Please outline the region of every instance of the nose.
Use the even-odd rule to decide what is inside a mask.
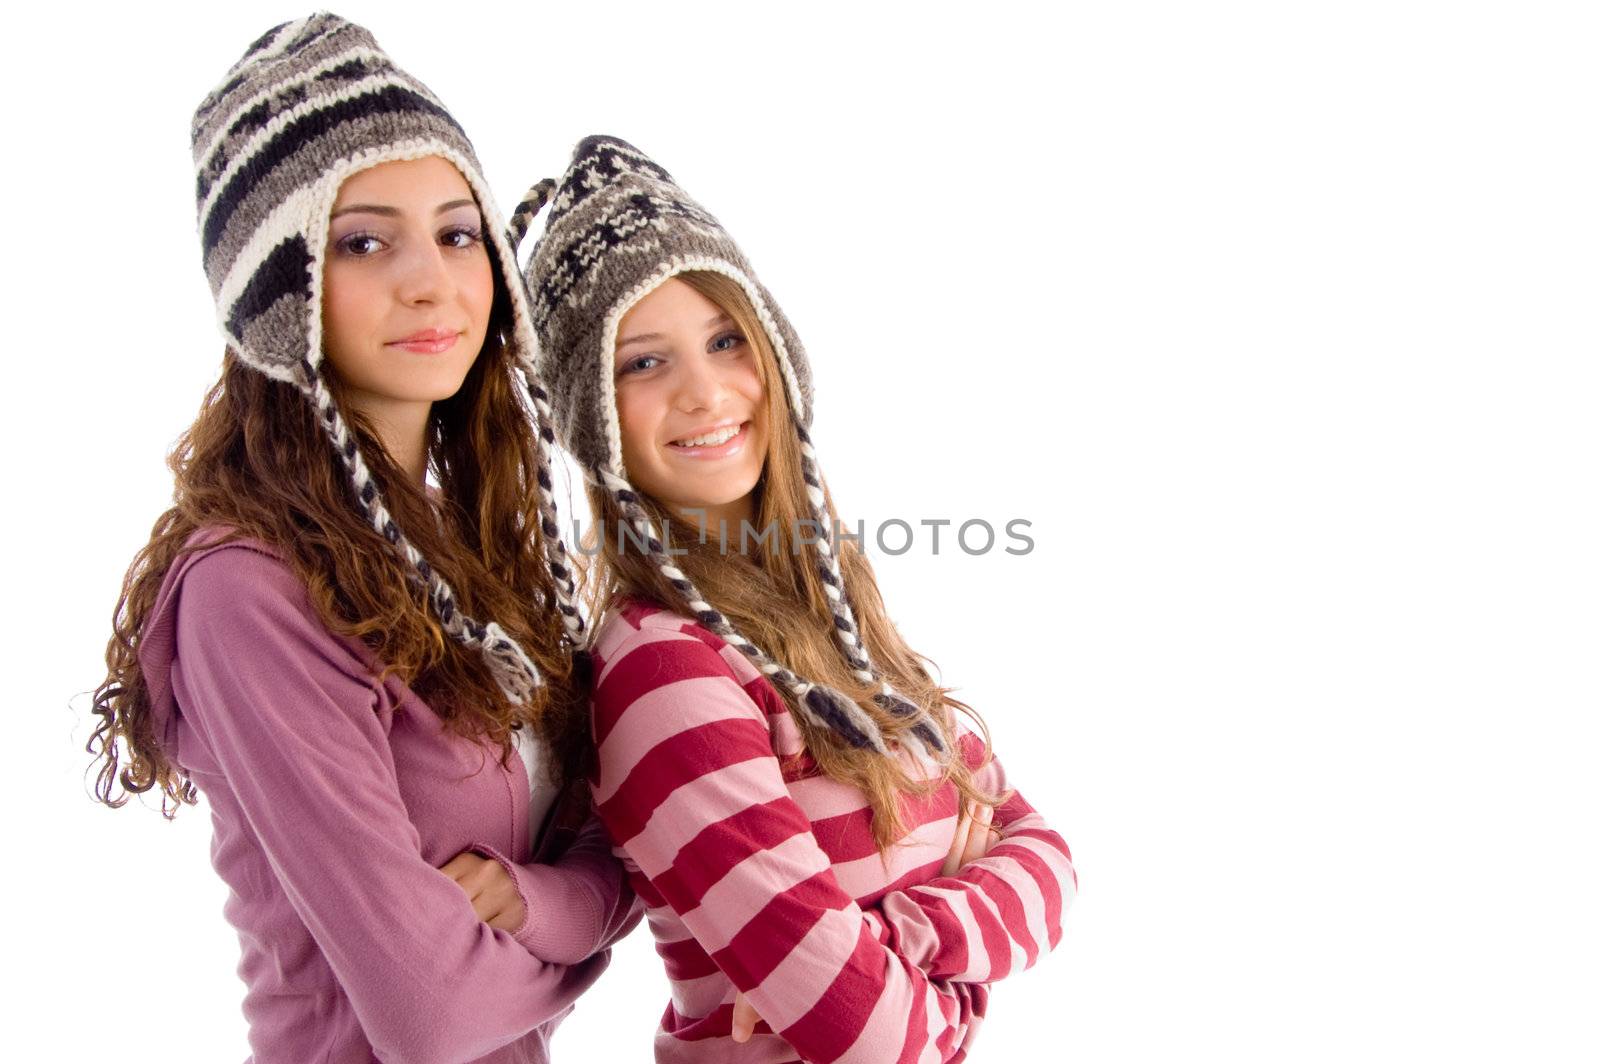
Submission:
[[[409,246],[395,259],[397,272],[396,285],[398,298],[407,305],[437,303],[449,300],[455,293],[455,282],[444,256],[445,250],[432,240],[408,242]]]
[[[728,391],[728,383],[724,378],[724,370],[703,354],[693,354],[680,359],[676,400],[680,410],[687,413],[717,410]]]

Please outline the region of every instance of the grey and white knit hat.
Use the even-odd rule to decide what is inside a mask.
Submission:
[[[846,694],[795,675],[741,635],[704,597],[667,553],[662,538],[625,475],[614,386],[614,348],[620,319],[641,299],[671,276],[688,271],[720,272],[740,285],[764,326],[779,363],[802,456],[802,472],[817,528],[833,528],[811,437],[812,392],[810,368],[797,334],[724,227],[680,188],[668,172],[629,143],[606,135],[581,140],[562,180],[537,183],[513,214],[510,237],[517,244],[547,200],[551,211],[525,272],[540,349],[539,371],[550,387],[556,432],[590,477],[611,496],[648,546],[652,559],[700,623],[739,649],[763,674],[789,691],[802,711],[855,747],[888,752],[878,723]],[[819,575],[828,597],[839,649],[856,678],[879,687],[878,706],[899,717],[916,717],[910,734],[936,757],[948,753],[942,732],[924,710],[892,689],[872,662],[859,632],[836,553],[825,535],[814,546]]]
[[[412,545],[387,510],[359,447],[318,369],[322,361],[321,285],[330,214],[341,185],[349,175],[381,163],[437,155],[451,162],[468,182],[486,222],[486,246],[512,310],[511,346],[541,420],[536,432],[541,529],[566,634],[577,647],[585,641],[584,623],[576,607],[575,584],[558,528],[548,453],[554,441],[532,364],[536,344],[512,248],[468,137],[431,91],[392,63],[367,30],[327,12],[276,26],[256,40],[197,109],[192,125],[199,227],[206,270],[227,344],[245,364],[304,391],[350,476],[356,505],[380,535],[406,559],[450,637],[483,653],[502,691],[514,702],[525,703],[543,680],[528,654],[498,624],[474,620],[459,610],[453,590]]]

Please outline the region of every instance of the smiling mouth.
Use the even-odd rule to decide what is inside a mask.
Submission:
[[[670,450],[687,456],[706,457],[720,457],[742,448],[747,437],[751,422],[745,421],[735,425],[727,425],[706,433],[671,441],[667,445]]]

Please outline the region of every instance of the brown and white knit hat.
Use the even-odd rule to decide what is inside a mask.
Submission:
[[[318,370],[322,360],[321,286],[329,220],[340,186],[349,175],[381,163],[437,155],[453,163],[469,184],[486,222],[486,246],[512,310],[511,348],[539,408],[542,394],[533,376],[536,345],[514,255],[469,139],[431,91],[392,63],[367,30],[332,14],[320,13],[273,28],[256,40],[197,109],[192,125],[199,227],[206,270],[227,344],[247,364],[306,393],[351,478],[355,503],[379,534],[408,561],[449,636],[483,653],[501,689],[512,702],[526,702],[543,680],[526,652],[494,622],[477,622],[460,611],[453,591],[412,545],[387,510],[359,447]],[[572,575],[560,537],[548,461],[553,435],[545,418],[536,431],[541,530],[567,636],[579,647],[586,638]]]
[[[655,563],[700,623],[739,649],[763,674],[789,691],[802,711],[855,747],[887,752],[881,730],[871,715],[843,693],[795,675],[737,632],[675,564],[625,472],[614,388],[613,360],[618,324],[629,309],[668,278],[687,271],[714,271],[740,284],[766,330],[779,363],[802,456],[802,473],[818,529],[832,529],[820,472],[810,435],[812,393],[809,363],[792,326],[725,229],[677,185],[669,173],[629,143],[606,135],[581,140],[562,180],[537,183],[513,214],[510,237],[515,245],[548,199],[552,210],[525,273],[541,350],[538,369],[550,388],[556,432],[590,477],[609,494],[646,543]],[[814,546],[819,575],[828,595],[839,649],[857,679],[879,686],[878,706],[898,716],[918,718],[911,731],[928,752],[947,753],[942,731],[924,711],[891,688],[871,661],[853,615],[838,559],[825,535]]]

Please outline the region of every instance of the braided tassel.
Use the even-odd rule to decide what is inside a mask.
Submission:
[[[586,641],[586,626],[577,604],[577,590],[574,572],[560,532],[551,468],[550,453],[555,444],[552,416],[547,393],[530,371],[524,376],[536,412],[535,447],[537,464],[536,477],[540,489],[539,517],[548,565],[556,586],[557,608],[572,646],[582,648]]]
[[[515,208],[509,220],[506,236],[514,257],[517,253],[520,245],[525,237],[533,219],[545,205],[551,192],[556,188],[556,182],[546,177],[532,186]]]
[[[832,526],[813,445],[805,427],[796,420],[792,423],[799,438],[802,461],[802,475],[820,537],[814,545],[818,554],[818,570],[833,616],[833,631],[847,662],[858,679],[867,684],[878,682],[881,690],[874,698],[878,705],[897,717],[917,719],[910,729],[925,756],[931,750],[942,756],[948,752],[943,736],[924,710],[894,690],[888,682],[880,677],[870,658],[848,600],[841,568],[830,541]]]
[[[597,480],[608,490],[647,547],[658,569],[680,594],[699,623],[738,649],[761,673],[791,692],[800,711],[816,726],[831,731],[853,747],[873,750],[881,755],[888,752],[877,723],[855,701],[832,687],[805,681],[774,660],[739,633],[707,600],[670,558],[655,524],[626,480],[602,466],[596,466]]]
[[[351,477],[355,489],[358,508],[382,537],[399,551],[412,568],[411,578],[422,585],[446,633],[464,645],[481,651],[499,687],[509,701],[525,706],[543,682],[539,670],[524,649],[495,623],[482,624],[462,613],[457,606],[455,593],[401,531],[384,504],[354,436],[339,411],[325,383],[308,358],[299,363],[302,376],[300,384]]]
[[[578,607],[575,574],[559,530],[559,513],[555,499],[550,454],[556,443],[548,395],[537,377],[530,347],[519,360],[525,385],[535,409],[534,442],[537,481],[539,488],[539,526],[543,536],[546,558],[556,589],[556,606],[571,647],[583,648],[587,635],[586,624]],[[506,236],[511,251],[513,274],[527,284],[514,267],[520,244],[525,237],[532,221],[547,203],[551,193],[557,186],[554,180],[546,178],[532,186],[515,208],[509,221]]]

